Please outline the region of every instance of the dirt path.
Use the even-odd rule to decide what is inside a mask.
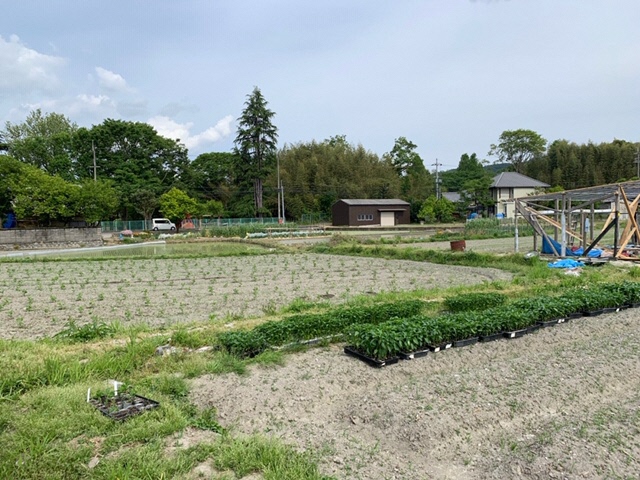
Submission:
[[[321,470],[342,479],[496,479],[515,478],[550,479],[637,478],[640,468],[640,331],[638,309],[592,318],[583,318],[513,340],[504,340],[446,351],[376,370],[344,354],[338,345],[288,356],[286,366],[274,368],[254,367],[248,375],[205,376],[192,382],[192,399],[201,406],[212,405],[218,409],[221,423],[239,433],[260,433],[277,436],[300,448],[319,451]]]

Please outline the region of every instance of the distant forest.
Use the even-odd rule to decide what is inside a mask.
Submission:
[[[592,143],[579,145],[565,140],[557,140],[550,144],[545,155],[527,162],[524,172],[529,176],[554,186],[560,186],[564,189],[573,189],[636,179],[638,171],[639,148],[639,144],[621,140],[614,140],[613,142],[596,144]]]
[[[93,222],[117,218],[131,220],[162,214],[177,219],[187,214],[238,217],[275,216],[278,212],[278,191],[283,192],[287,220],[298,220],[305,215],[330,215],[333,203],[342,198],[400,198],[410,203],[412,220],[424,219],[425,204],[433,209],[452,207],[433,204],[437,184],[435,172],[427,170],[415,144],[405,137],[398,137],[387,153],[379,155],[338,135],[322,140],[276,146],[276,128],[270,125],[271,113],[257,88],[249,97],[233,151],[204,153],[190,161],[186,147],[178,141],[162,137],[148,124],[109,119],[90,128],[79,127],[63,115],[36,110],[21,124],[7,123],[0,137],[0,177],[0,216],[12,211],[20,218],[33,218],[43,225],[80,218]],[[557,188],[572,189],[633,179],[638,173],[639,144],[617,139],[609,143],[579,145],[566,140],[547,141],[535,132],[528,130],[504,131],[487,156],[498,158],[491,164],[475,153],[461,155],[457,168],[439,173],[441,191],[460,192],[462,199],[459,206],[462,211],[470,204],[492,206],[489,188],[494,175],[501,169],[513,169]],[[254,99],[258,113],[251,117]]]

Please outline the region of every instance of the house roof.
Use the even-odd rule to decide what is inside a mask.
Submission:
[[[461,194],[458,192],[442,192],[442,197],[443,197],[452,202],[457,202],[461,200]]]
[[[409,206],[409,203],[399,199],[342,199],[338,200],[352,206],[391,206],[404,205]]]
[[[502,172],[494,177],[493,183],[491,184],[490,188],[540,188],[549,187],[550,185],[519,173],[513,172]]]

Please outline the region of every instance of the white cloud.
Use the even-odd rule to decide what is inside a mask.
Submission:
[[[10,109],[6,115],[6,119],[13,122],[23,122],[28,113],[36,109],[40,109],[45,112],[57,112],[69,117],[73,121],[80,124],[100,123],[106,118],[113,118],[117,117],[116,104],[111,98],[105,95],[95,95],[83,93],[75,96],[65,96],[54,98],[44,98],[33,101],[28,101]]]
[[[98,81],[100,86],[108,90],[115,91],[127,91],[129,88],[126,81],[122,76],[118,74],[108,70],[101,67],[96,67],[95,71],[98,77]]]
[[[113,106],[113,103],[109,97],[105,95],[95,95],[81,94],[76,97],[81,105],[85,105],[91,108],[95,108],[106,105]]]
[[[231,115],[228,115],[217,122],[215,126],[211,127],[200,133],[195,135],[191,135],[190,131],[193,126],[191,122],[183,124],[178,123],[166,116],[157,116],[150,118],[147,122],[155,128],[158,133],[162,136],[176,140],[180,140],[188,149],[195,149],[209,143],[213,143],[230,135],[231,131],[231,125],[234,119]]]
[[[24,45],[16,35],[11,35],[9,42],[0,36],[0,93],[27,93],[34,90],[53,91],[60,85],[57,73],[66,63],[65,58],[42,54]]]

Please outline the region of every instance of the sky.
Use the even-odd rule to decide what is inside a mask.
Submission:
[[[273,122],[278,129],[279,147],[345,134],[348,141],[381,155],[392,149],[396,138],[405,137],[414,143],[427,168],[433,172],[436,159],[443,169],[455,168],[465,152],[493,162],[488,152],[504,130],[531,129],[550,141],[561,139],[577,142],[640,141],[640,2],[634,0],[326,0],[312,2],[297,0],[23,0],[4,4],[0,18],[0,126],[22,122],[32,109],[60,113],[79,125],[89,127],[110,118],[150,123],[161,135],[180,140],[189,150],[190,159],[204,152],[232,150],[240,113],[248,96],[257,85],[275,114]]]

